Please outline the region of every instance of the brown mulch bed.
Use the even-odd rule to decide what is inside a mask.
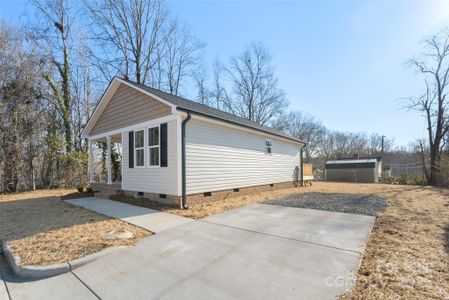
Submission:
[[[141,238],[151,235],[151,233],[143,229],[119,220],[114,219],[82,208],[73,206],[61,201],[59,197],[68,194],[74,193],[74,190],[45,190],[7,195],[0,195],[0,240],[8,242],[14,253],[20,257],[22,265],[46,265],[70,261],[102,250],[109,247],[121,245],[132,245]],[[133,237],[125,240],[110,240],[102,238],[106,233],[113,230],[125,230],[133,233]]]

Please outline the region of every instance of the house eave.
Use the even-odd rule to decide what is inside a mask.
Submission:
[[[211,119],[226,123],[237,126],[245,128],[253,131],[257,131],[265,134],[275,136],[279,138],[284,139],[303,145],[302,147],[306,147],[307,143],[301,140],[290,137],[284,135],[278,134],[265,130],[257,128],[240,123],[210,115],[198,112],[178,106],[178,107],[175,108],[179,111],[192,114]]]

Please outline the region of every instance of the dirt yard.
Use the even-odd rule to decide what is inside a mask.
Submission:
[[[122,221],[114,219],[77,207],[62,202],[57,196],[62,196],[74,192],[74,190],[54,189],[56,190],[41,190],[33,192],[20,193],[11,195],[0,195],[0,240],[8,242],[14,253],[20,257],[22,265],[45,265],[70,261],[102,250],[111,246],[124,245],[132,245],[138,240],[152,233]],[[114,240],[104,239],[104,235],[111,230],[125,230],[133,233],[133,237],[126,240]]]
[[[309,193],[342,194],[378,196],[386,199],[388,206],[384,211],[379,213],[377,218],[364,255],[355,285],[351,293],[342,296],[342,299],[449,299],[449,190],[429,187],[374,184],[316,183],[313,187],[281,190],[256,194],[252,196],[242,196],[211,203],[193,206],[186,210],[180,210],[164,208],[165,211],[197,219],[216,213],[254,203],[280,198],[290,197],[297,193]]]

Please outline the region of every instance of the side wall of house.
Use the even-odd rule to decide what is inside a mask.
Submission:
[[[187,194],[195,194],[244,187],[286,182],[292,182],[297,179],[300,163],[300,144],[292,142],[266,134],[253,131],[248,131],[239,127],[223,125],[201,119],[192,118],[186,125],[186,160]],[[272,154],[266,153],[266,139],[272,141]]]
[[[151,193],[156,194],[177,195],[178,176],[177,174],[178,170],[177,139],[178,132],[176,119],[167,122],[167,167],[148,167],[148,147],[145,147],[145,167],[139,167],[129,168],[129,132],[124,132],[122,137],[123,147],[123,163],[122,190],[129,191]],[[148,131],[145,129],[145,145],[148,145]],[[144,127],[135,130],[144,129],[146,128]]]

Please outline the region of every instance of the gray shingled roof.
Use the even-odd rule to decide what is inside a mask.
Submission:
[[[291,140],[305,144],[305,142],[268,127],[263,126],[259,124],[223,111],[177,96],[131,81],[123,79],[125,81],[137,87],[145,90],[151,93],[176,106],[178,110],[192,112],[190,113],[202,115],[237,125],[268,133]]]

